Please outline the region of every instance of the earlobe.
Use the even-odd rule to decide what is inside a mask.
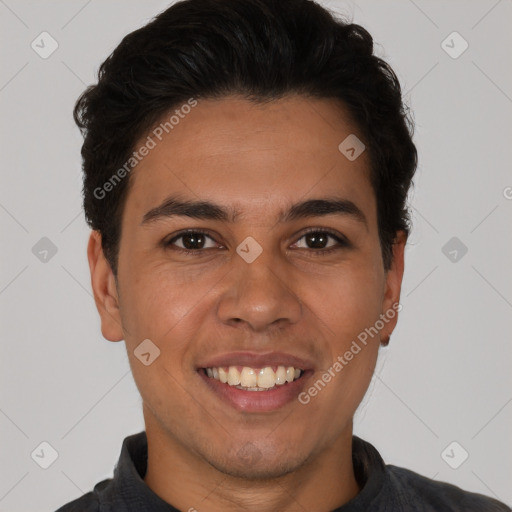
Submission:
[[[91,282],[95,303],[101,319],[101,328],[103,336],[110,341],[120,341],[124,339],[124,335],[120,315],[118,295],[115,278],[110,265],[106,259],[101,244],[101,235],[99,231],[93,230],[90,235],[87,252],[91,277]]]
[[[390,340],[391,334],[388,334],[383,337],[381,335],[381,340],[380,342],[382,346],[388,346]]]
[[[387,272],[386,277],[382,314],[386,322],[380,333],[382,346],[387,346],[392,332],[396,326],[398,318],[398,312],[401,308],[399,305],[402,281],[404,270],[404,257],[405,247],[407,240],[407,235],[403,230],[398,231],[392,247],[393,255],[391,267]]]

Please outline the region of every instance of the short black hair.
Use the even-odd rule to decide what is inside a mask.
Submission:
[[[127,35],[99,68],[97,84],[87,88],[77,101],[74,110],[74,118],[84,137],[82,151],[84,177],[83,194],[85,216],[90,227],[101,232],[103,251],[116,277],[123,209],[130,183],[130,176],[112,181],[117,171],[126,166],[139,140],[170,110],[195,98],[220,99],[235,95],[256,102],[265,102],[297,94],[312,98],[336,100],[344,105],[355,122],[369,155],[371,183],[376,196],[379,235],[384,269],[389,270],[392,260],[392,249],[397,230],[410,231],[410,220],[406,199],[417,164],[417,151],[412,139],[414,128],[408,109],[403,103],[399,80],[389,65],[374,54],[373,38],[362,26],[348,22],[311,0],[183,0],[173,4],[143,27]]]

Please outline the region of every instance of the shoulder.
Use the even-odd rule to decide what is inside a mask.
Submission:
[[[100,492],[104,489],[112,482],[112,479],[107,479],[95,484],[94,490],[60,507],[56,512],[100,512]],[[102,505],[102,512],[105,510]]]
[[[405,506],[415,503],[415,510],[419,512],[426,512],[442,510],[446,512],[511,512],[511,508],[499,501],[481,494],[466,491],[452,484],[431,479],[407,469],[387,464],[388,475],[397,491],[397,495]]]
[[[90,492],[81,497],[66,504],[59,508],[56,512],[98,512],[100,511],[98,499]]]

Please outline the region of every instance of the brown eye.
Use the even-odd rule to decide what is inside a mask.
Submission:
[[[187,233],[180,236],[182,240],[182,244],[185,249],[202,249],[205,243],[206,237],[201,233]]]
[[[202,250],[216,247],[216,243],[211,236],[201,231],[195,231],[191,230],[189,231],[183,232],[177,235],[165,243],[166,248],[172,246],[172,247],[185,252],[198,252]],[[205,245],[210,241],[211,241],[209,246]]]
[[[324,249],[327,245],[331,237],[327,234],[322,232],[318,232],[314,233],[309,233],[303,236],[309,248],[320,249]]]
[[[298,241],[294,245],[301,249],[312,249],[316,252],[322,253],[325,252],[329,252],[349,245],[348,241],[342,237],[329,231],[317,229],[312,229],[300,237]],[[300,246],[301,240],[305,240]]]

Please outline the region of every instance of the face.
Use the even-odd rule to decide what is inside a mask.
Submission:
[[[253,478],[273,477],[294,471],[332,447],[352,429],[352,416],[369,386],[381,338],[394,328],[403,270],[403,236],[394,245],[394,263],[390,271],[384,271],[377,227],[376,198],[370,183],[367,150],[351,162],[337,147],[346,137],[359,131],[340,106],[328,100],[313,100],[296,96],[261,105],[233,97],[220,100],[201,100],[161,141],[152,134],[156,145],[134,169],[123,215],[118,267],[118,288],[99,248],[98,236],[93,233],[88,252],[104,337],[113,341],[125,340],[132,371],[143,401],[146,426],[183,452],[227,474]],[[303,370],[299,379],[288,382],[279,366]],[[266,388],[258,391],[236,388],[238,371],[244,374],[245,387]],[[375,325],[381,330],[361,343],[361,333]],[[144,346],[146,365],[137,356],[142,340],[152,340]],[[226,376],[209,377],[207,373],[221,372]]]

